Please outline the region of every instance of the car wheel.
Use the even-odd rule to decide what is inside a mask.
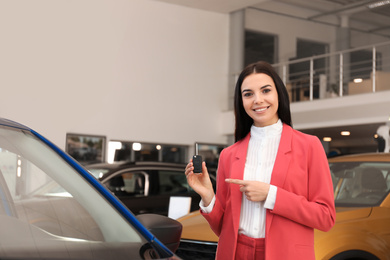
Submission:
[[[331,258],[330,260],[380,260],[379,258],[372,254],[365,251],[357,250],[351,250],[349,251],[343,252]]]

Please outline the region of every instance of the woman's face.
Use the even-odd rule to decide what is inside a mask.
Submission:
[[[241,94],[244,108],[246,112],[253,120],[256,127],[262,127],[266,126],[271,125],[277,122],[279,118],[277,113],[279,104],[278,99],[278,94],[274,82],[271,77],[263,73],[255,73],[257,74],[252,74],[246,77],[243,82],[241,88]]]

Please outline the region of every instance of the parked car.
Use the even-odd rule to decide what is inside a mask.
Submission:
[[[333,180],[336,210],[336,225],[328,232],[315,231],[315,245],[316,259],[320,260],[380,260],[390,260],[390,153],[371,153],[336,157],[328,160]],[[214,259],[218,238],[211,230],[202,215],[197,211],[177,220],[183,224],[182,240],[176,254],[184,259]]]
[[[15,122],[0,118],[0,259],[159,259],[163,258],[178,259],[172,252],[176,249],[179,243],[181,231],[181,224],[176,221],[160,215],[147,214],[136,217],[107,189],[85,169],[73,159],[34,130]]]
[[[169,207],[170,198],[174,196],[191,197],[191,203],[190,212],[199,209],[200,196],[195,192],[192,189],[188,184],[184,173],[185,165],[183,164],[156,162],[123,162],[110,164],[108,163],[92,164],[85,167],[96,177],[135,214],[155,213],[167,216]],[[215,186],[215,169],[209,169],[210,177]]]

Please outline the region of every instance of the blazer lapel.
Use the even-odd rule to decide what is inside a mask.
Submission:
[[[248,143],[249,145],[250,133],[238,144],[235,157],[232,158],[233,162],[232,163],[230,179],[238,179],[242,180],[243,178],[244,171],[247,153]],[[242,193],[239,186],[240,185],[230,184],[232,209],[234,230],[238,230],[239,226],[240,215],[242,199]]]
[[[284,183],[288,170],[291,158],[291,146],[293,130],[289,125],[283,124],[283,128],[280,142],[277,154],[275,161],[271,179],[271,184],[278,187],[283,187]],[[269,232],[269,228],[270,228],[273,217],[269,210],[267,210],[266,221],[266,237]]]

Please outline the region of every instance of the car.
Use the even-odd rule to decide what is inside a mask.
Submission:
[[[0,259],[168,259],[180,259],[173,254],[179,243],[182,228],[179,222],[164,216],[152,214],[147,214],[136,216],[122,203],[101,183],[82,166],[71,157],[37,132],[19,123],[0,117]]]
[[[190,212],[199,209],[200,196],[188,185],[184,171],[186,164],[157,162],[143,162],[129,162],[103,163],[87,165],[86,168],[96,177],[136,215],[150,213],[168,216],[170,198],[174,196],[191,198]],[[210,167],[209,171],[212,182],[215,187],[215,170]]]
[[[336,210],[336,222],[333,228],[326,233],[315,229],[315,247],[316,259],[321,260],[380,260],[390,260],[390,153],[368,153],[328,158],[333,182]],[[183,224],[183,229],[180,246],[176,252],[178,256],[184,259],[215,259],[215,253],[218,241],[218,237],[213,233],[208,224],[198,210],[178,219]]]

